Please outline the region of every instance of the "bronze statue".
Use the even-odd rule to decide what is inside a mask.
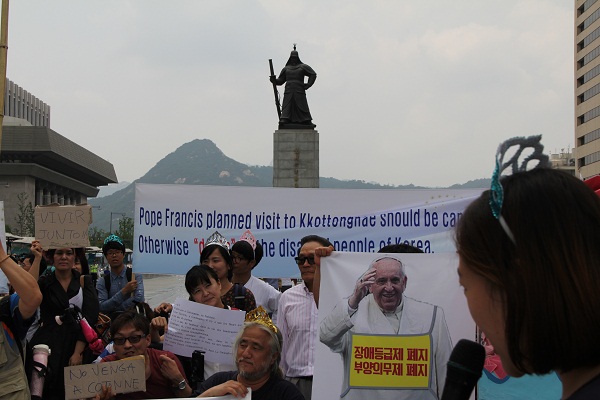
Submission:
[[[291,52],[290,57],[277,79],[274,75],[271,60],[271,73],[270,80],[273,84],[276,92],[275,86],[286,83],[285,87],[283,103],[280,113],[279,129],[311,129],[317,126],[312,123],[312,118],[309,109],[306,97],[306,90],[310,88],[314,83],[316,79],[316,72],[309,66],[301,62],[294,44],[294,50]],[[279,115],[279,101],[276,93],[276,102]],[[307,83],[303,82],[305,77],[309,77]]]

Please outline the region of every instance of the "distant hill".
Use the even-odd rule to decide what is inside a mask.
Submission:
[[[486,188],[490,188],[491,184],[491,179],[489,178],[483,178],[481,179],[471,180],[463,184],[455,184],[447,188],[451,189],[463,189]]]
[[[108,231],[111,217],[113,218],[113,229],[118,225],[118,219],[121,213],[133,218],[134,204],[134,183],[177,184],[208,185],[219,186],[239,186],[272,187],[273,168],[269,166],[250,166],[236,161],[228,157],[211,141],[207,139],[197,139],[181,146],[161,160],[142,177],[111,194],[100,197],[89,199],[88,203],[94,207],[93,220],[92,225]],[[426,188],[412,184],[401,186],[383,185],[357,180],[341,180],[330,177],[320,177],[320,188],[371,189],[421,189]],[[450,188],[464,188],[489,187],[489,178],[475,181],[470,181],[465,184],[474,186],[454,185]]]

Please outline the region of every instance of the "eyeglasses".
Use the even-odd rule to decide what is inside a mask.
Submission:
[[[64,255],[68,257],[74,255],[74,252],[69,250],[68,251],[58,250],[56,252],[55,250],[55,255],[60,257]]]
[[[119,256],[120,255],[124,253],[121,251],[110,251],[108,252],[107,252],[106,256],[109,257]]]
[[[147,335],[139,334],[141,335],[136,335],[128,337],[114,337],[113,340],[114,344],[119,345],[124,345],[126,341],[128,341],[132,344],[137,344],[135,343],[141,342],[139,341]]]
[[[314,256],[310,256],[308,257],[294,257],[295,262],[300,266],[305,264],[306,261],[308,261],[309,265],[314,265],[315,263]]]

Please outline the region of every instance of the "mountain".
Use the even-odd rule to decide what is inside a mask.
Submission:
[[[272,187],[273,168],[269,166],[250,166],[236,161],[228,157],[211,141],[207,139],[197,139],[181,146],[161,160],[142,177],[111,194],[101,197],[92,198],[87,201],[93,208],[93,222],[91,226],[100,228],[108,231],[112,222],[113,229],[118,226],[118,219],[124,214],[129,217],[133,217],[135,188],[134,183],[177,184],[210,185],[217,186],[241,186]],[[413,184],[396,186],[366,182],[361,180],[341,180],[330,177],[320,177],[320,188],[377,189],[421,189],[425,188]],[[467,187],[489,187],[489,178],[486,184],[482,183],[487,180],[470,181],[466,183],[476,185],[480,184],[484,186],[463,186]],[[461,185],[453,185],[452,188],[461,188]]]

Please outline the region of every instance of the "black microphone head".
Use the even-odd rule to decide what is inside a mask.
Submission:
[[[485,351],[484,347],[477,343],[466,339],[461,339],[453,349],[448,362],[448,367],[452,366],[473,374],[479,377],[481,376],[485,359]]]
[[[461,339],[456,345],[453,350],[448,361],[446,379],[441,400],[467,400],[482,374],[483,367],[485,360],[485,351],[484,347],[477,343],[466,339]]]

